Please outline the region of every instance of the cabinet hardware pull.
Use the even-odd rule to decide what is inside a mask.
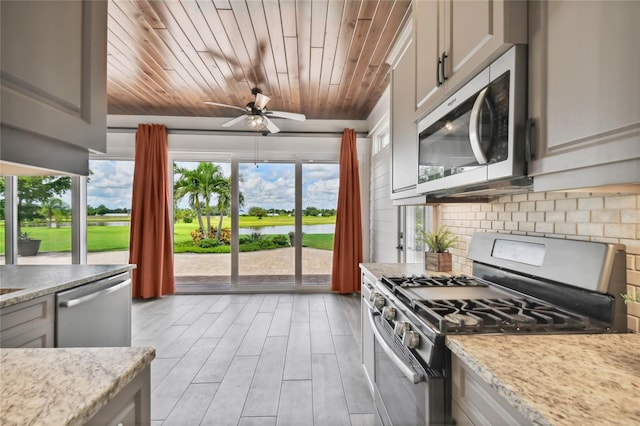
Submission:
[[[440,87],[443,83],[440,79],[440,71],[441,63],[442,63],[440,58],[438,58],[436,71],[436,75],[437,87]]]
[[[446,75],[446,58],[448,57],[445,51],[442,54],[442,61],[441,59],[442,66],[442,70],[443,84],[448,78]]]

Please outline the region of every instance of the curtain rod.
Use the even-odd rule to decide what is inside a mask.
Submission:
[[[258,135],[265,136],[271,136],[271,134],[267,132],[244,131],[224,130],[192,129],[184,128],[167,128],[167,134],[199,134],[222,135],[249,136],[254,136]],[[343,135],[342,131],[282,131],[272,136],[277,136],[330,136]],[[107,131],[120,132],[136,131],[138,127],[118,126],[107,127]],[[367,131],[356,131],[356,136],[363,137],[369,137]]]

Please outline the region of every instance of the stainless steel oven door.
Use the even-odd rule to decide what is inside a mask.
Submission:
[[[423,368],[413,354],[402,344],[389,325],[377,312],[369,311],[369,319],[374,333],[375,363],[375,383],[374,396],[378,413],[384,425],[443,425],[446,419],[445,388],[445,378],[439,371]]]

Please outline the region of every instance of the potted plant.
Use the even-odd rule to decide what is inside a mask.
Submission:
[[[451,271],[452,267],[452,255],[448,250],[456,244],[458,237],[453,234],[443,224],[436,233],[428,232],[422,230],[418,231],[420,237],[428,249],[425,253],[425,269],[441,272],[446,271]]]
[[[621,294],[621,296],[624,300],[625,304],[634,303],[640,303],[640,291],[636,291],[635,297],[634,299],[631,295],[624,293],[626,294]]]
[[[21,256],[34,256],[38,253],[41,242],[41,240],[37,239],[32,239],[27,232],[20,232],[18,240],[18,254]]]

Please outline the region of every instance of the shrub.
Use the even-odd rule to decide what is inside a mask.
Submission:
[[[190,233],[193,243],[193,245],[198,245],[200,240],[202,240],[204,237],[201,229],[199,228]]]
[[[203,239],[199,241],[198,246],[202,248],[211,248],[215,247],[219,245],[217,241],[215,239],[211,239],[207,238],[208,239]]]
[[[281,234],[277,235],[272,236],[272,242],[277,246],[282,247],[286,247],[290,246],[289,240],[288,236]]]
[[[252,232],[249,236],[248,241],[251,242],[256,242],[260,240],[262,238],[262,234],[259,232]]]
[[[183,220],[184,223],[192,223],[193,221],[194,220],[190,217],[184,217]]]

